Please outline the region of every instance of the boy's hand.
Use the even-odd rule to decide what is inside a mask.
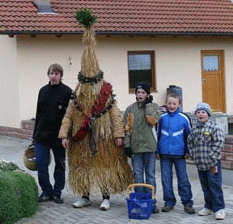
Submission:
[[[190,159],[190,157],[191,157],[189,153],[185,154],[185,158],[184,156],[185,159]]]
[[[69,140],[67,139],[62,139],[62,144],[65,149],[68,149],[69,144]]]
[[[216,174],[217,172],[217,166],[213,167],[211,169],[212,174]]]
[[[115,143],[117,146],[121,146],[123,142],[123,139],[121,138],[117,138],[115,139]]]
[[[153,99],[153,97],[154,96],[150,95],[146,98],[145,103],[145,104],[152,103]]]
[[[152,116],[151,115],[147,115],[146,118],[147,123],[151,126],[155,126],[158,122],[158,120]]]

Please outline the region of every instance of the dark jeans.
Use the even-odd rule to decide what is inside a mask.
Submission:
[[[176,172],[178,184],[178,193],[181,199],[181,201],[183,205],[192,206],[193,204],[192,196],[191,187],[187,174],[186,169],[186,162],[184,158],[163,157],[162,157],[160,161],[161,167],[161,174],[163,190],[163,198],[165,202],[165,205],[171,206],[175,206],[176,202],[176,199],[174,194],[173,185],[173,174],[172,169],[174,164]]]
[[[151,185],[154,186],[155,191],[156,193],[156,187],[155,170],[156,156],[155,152],[147,152],[143,153],[134,153],[132,157],[132,163],[134,174],[134,182],[137,183],[146,183]],[[141,192],[145,190],[148,191],[148,188],[145,189],[140,187],[138,187],[134,190]],[[145,182],[144,179],[144,172],[145,174]]]
[[[62,145],[61,140],[57,139],[48,143],[36,142],[35,143],[36,158],[37,162],[38,174],[39,185],[40,185],[44,195],[48,196],[51,195],[60,196],[61,194],[62,189],[64,189],[65,183],[65,156],[66,158],[65,150]],[[55,163],[54,177],[55,181],[54,188],[52,186],[50,182],[49,175],[48,167],[49,165],[50,149],[52,149],[54,155]]]
[[[205,205],[204,207],[213,211],[214,212],[219,211],[217,210],[223,209],[226,207],[225,206],[222,188],[222,176],[221,163],[220,160],[217,164],[218,170],[219,171],[215,174],[212,173],[211,170],[207,171],[198,171],[200,181],[204,195]]]

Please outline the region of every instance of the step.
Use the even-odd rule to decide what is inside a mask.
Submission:
[[[0,135],[2,135],[16,137],[24,139],[31,139],[33,134],[33,130],[28,130],[19,128],[15,128],[9,127],[0,126]]]

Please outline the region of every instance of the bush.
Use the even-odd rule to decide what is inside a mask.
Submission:
[[[34,178],[29,174],[19,170],[18,166],[12,163],[0,162],[0,224],[11,224],[15,222],[24,217],[28,217],[32,215],[36,212],[38,205],[38,188]]]
[[[12,162],[0,161],[0,171],[9,171],[20,170],[20,169],[17,165]]]

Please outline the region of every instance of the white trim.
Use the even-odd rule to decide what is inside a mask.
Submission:
[[[179,135],[182,134],[184,129],[181,130],[173,133],[173,135],[174,137]]]
[[[169,136],[169,133],[166,131],[162,129],[161,132],[161,134],[168,136]]]
[[[190,131],[191,130],[191,126],[190,121],[187,116],[188,115],[186,115],[182,113],[178,113],[187,120],[189,127]]]
[[[157,143],[157,134],[155,126],[153,127],[152,128],[152,133],[154,137],[154,138],[156,141]]]

